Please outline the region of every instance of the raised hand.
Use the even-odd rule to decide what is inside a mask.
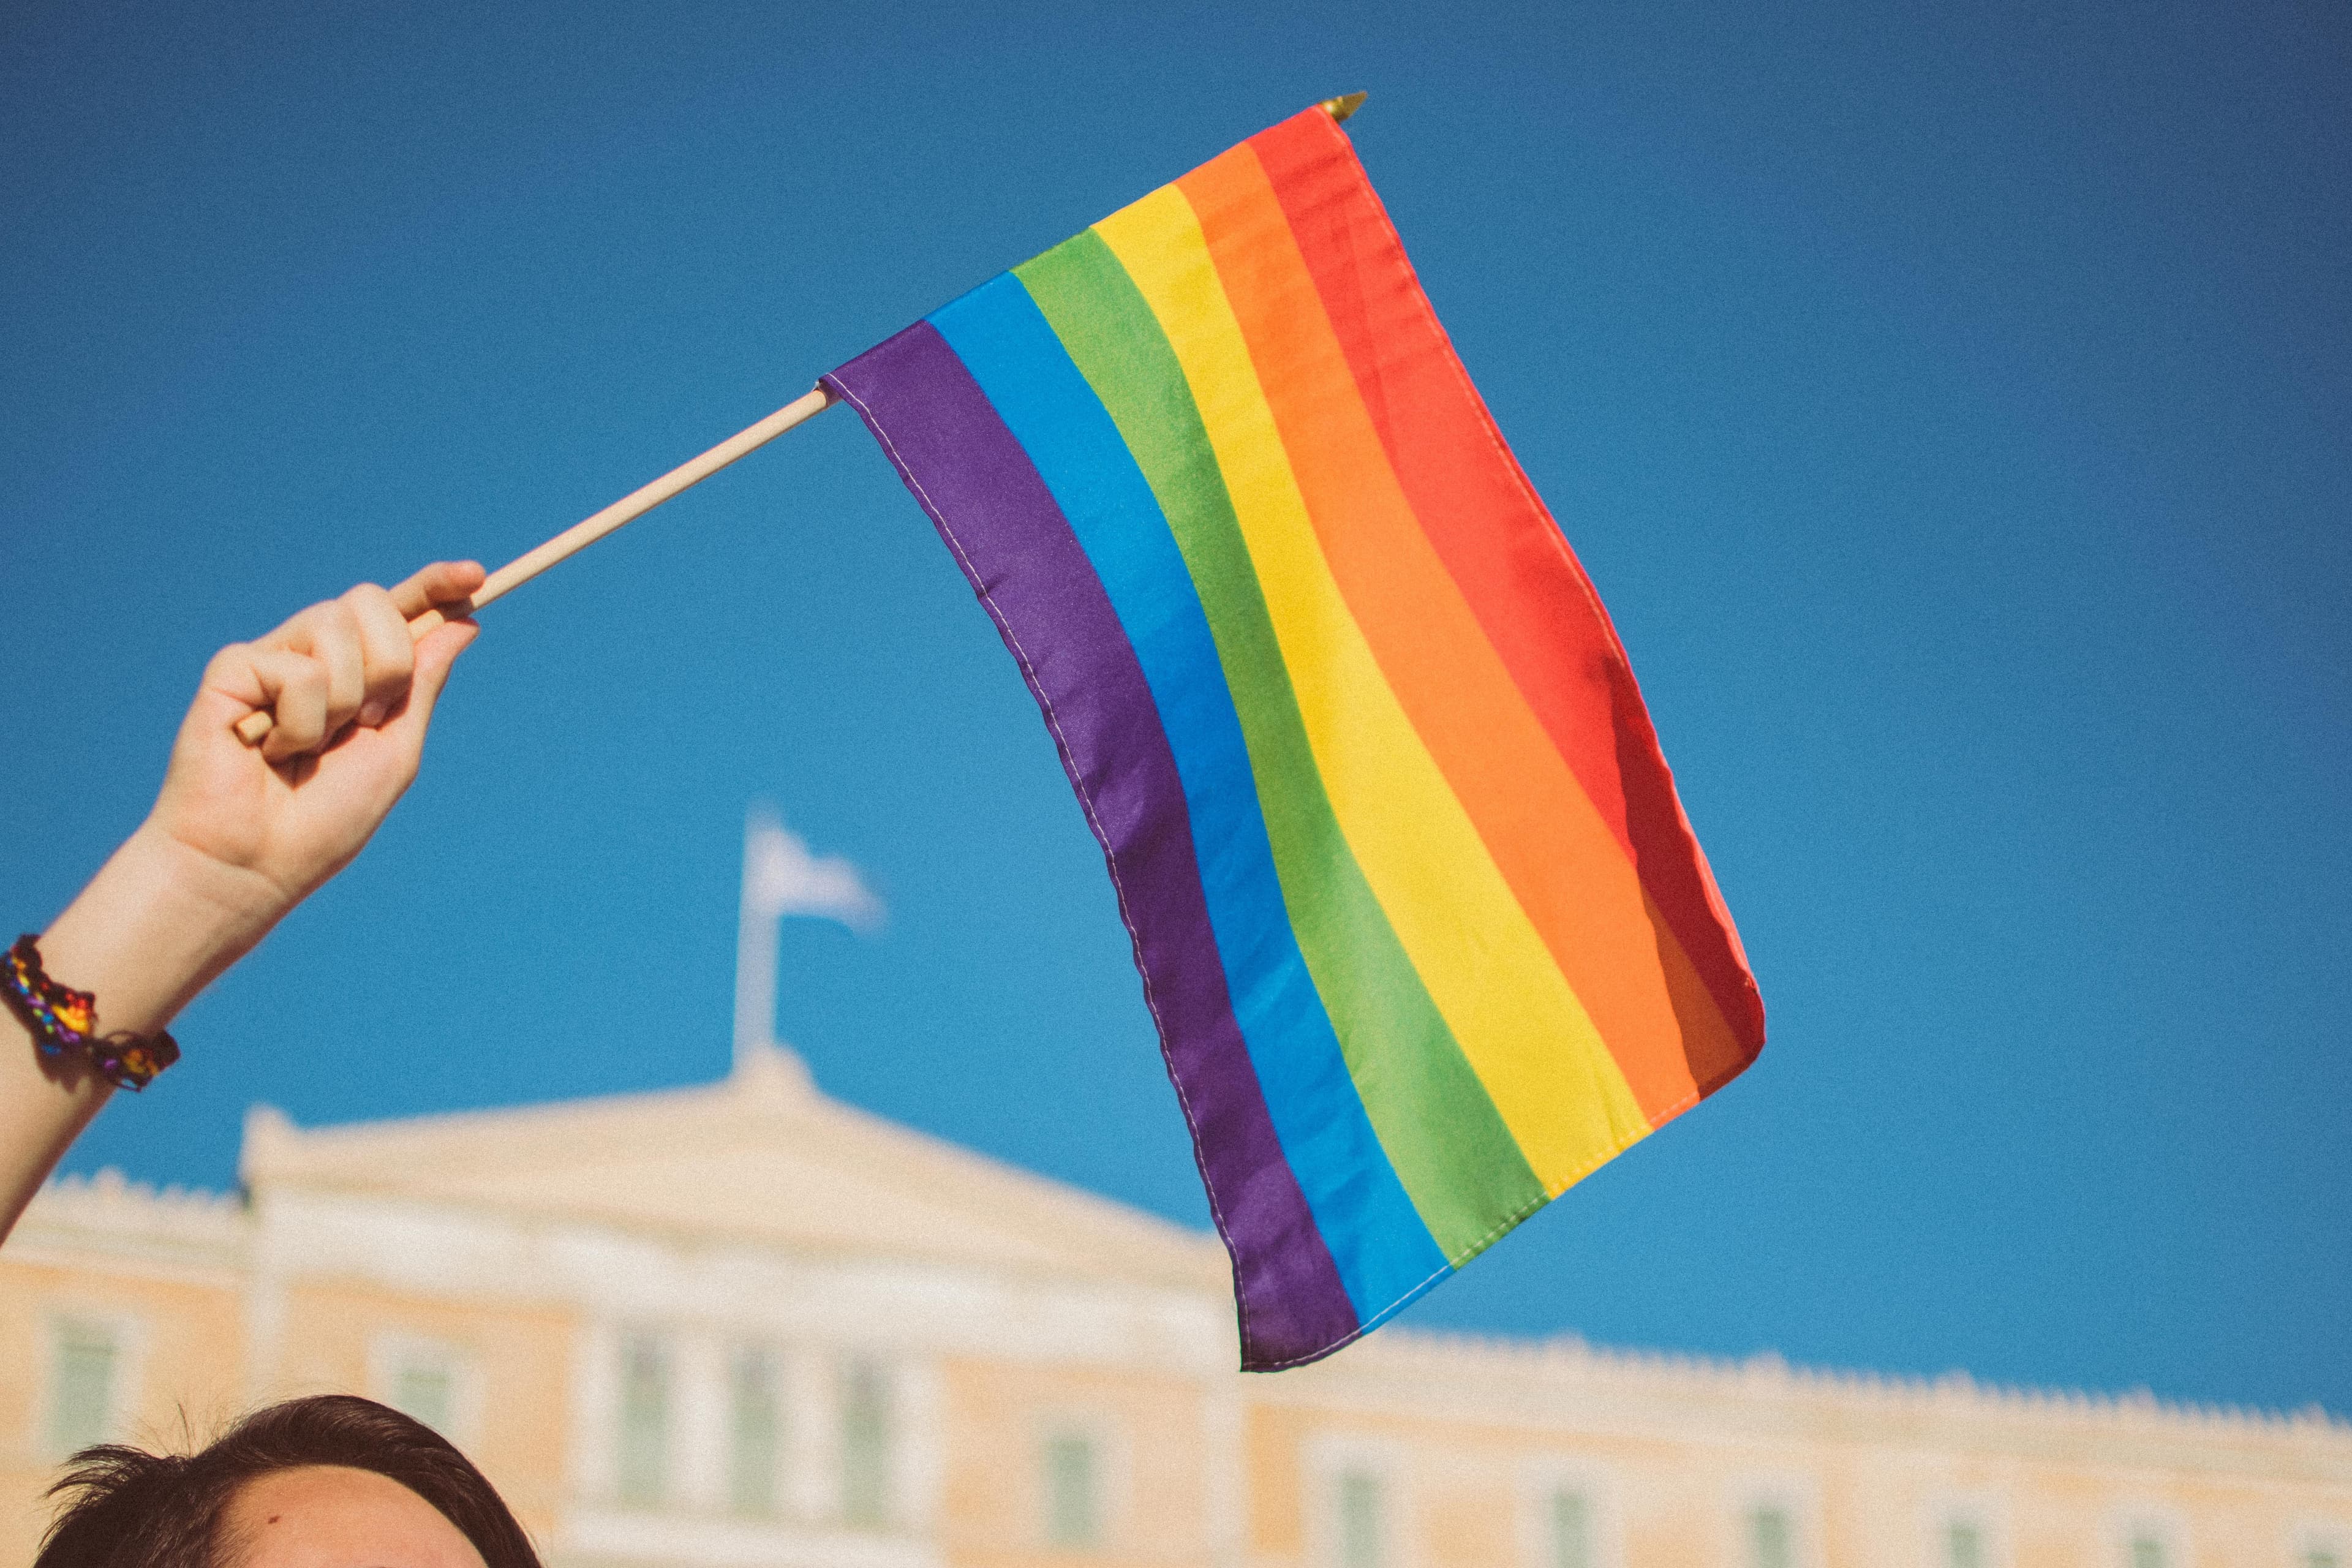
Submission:
[[[283,912],[341,868],[362,847],[415,775],[432,710],[456,658],[476,635],[470,621],[450,620],[412,645],[408,622],[432,607],[457,608],[484,578],[479,564],[439,563],[390,590],[363,584],[335,600],[310,606],[254,643],[231,645],[213,658],[177,738],[166,780],[149,826],[226,869],[258,879],[252,895]],[[257,748],[235,735],[236,722],[263,709],[274,711],[274,726]]]

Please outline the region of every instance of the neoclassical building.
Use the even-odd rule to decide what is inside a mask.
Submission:
[[[1214,1239],[948,1145],[826,1098],[789,1052],[760,1046],[709,1088],[409,1121],[300,1130],[268,1108],[247,1118],[239,1197],[149,1191],[107,1176],[51,1185],[0,1255],[0,1554],[26,1561],[47,1517],[40,1495],[64,1453],[107,1436],[173,1442],[257,1403],[303,1391],[361,1390],[404,1407],[448,1434],[485,1466],[558,1568],[2352,1568],[2352,1426],[2315,1410],[2287,1416],[1793,1368],[1769,1357],[1738,1363],[1386,1331],[1318,1365],[1266,1377],[1237,1374],[1226,1261]]]

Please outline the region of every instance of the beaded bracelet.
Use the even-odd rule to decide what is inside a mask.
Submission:
[[[179,1058],[179,1048],[168,1031],[142,1037],[124,1031],[104,1037],[96,1033],[95,996],[60,984],[45,974],[35,935],[26,933],[8,950],[5,963],[0,963],[0,991],[33,1036],[41,1056],[55,1060],[76,1049],[85,1053],[94,1071],[117,1086],[138,1090]]]

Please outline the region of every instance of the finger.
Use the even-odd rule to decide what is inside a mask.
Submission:
[[[261,748],[265,761],[274,763],[319,749],[331,733],[327,724],[329,681],[327,668],[319,659],[289,648],[258,648],[252,653],[250,667],[261,688],[265,705],[273,708],[275,722]]]
[[[455,660],[479,633],[476,622],[461,619],[440,626],[416,645],[416,666],[404,705],[381,727],[381,733],[405,753],[413,769],[421,759],[426,733]]]
[[[254,660],[260,650],[257,644],[231,644],[220,649],[206,665],[200,685],[200,693],[219,693],[251,710],[268,707],[269,700],[255,669]]]
[[[396,721],[420,730],[427,723],[448,679],[453,663],[479,633],[476,622],[463,619],[446,623],[415,646],[416,662],[406,705]]]
[[[390,591],[393,600],[404,619],[413,619],[429,607],[460,602],[480,586],[488,574],[478,562],[438,562],[425,567]]]
[[[390,593],[376,584],[361,584],[343,595],[341,603],[350,610],[357,629],[363,663],[364,698],[356,719],[362,726],[375,727],[398,705],[407,691],[415,663],[414,645],[405,622]]]
[[[323,666],[327,676],[326,732],[331,738],[356,717],[366,696],[365,660],[357,617],[348,605],[339,600],[314,605],[299,618],[309,646],[297,642],[296,651],[307,651]]]

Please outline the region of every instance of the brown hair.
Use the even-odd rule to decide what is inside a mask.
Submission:
[[[207,1447],[192,1455],[156,1455],[117,1444],[83,1449],[50,1492],[69,1498],[46,1537],[34,1568],[225,1568],[226,1543],[220,1524],[232,1497],[247,1482],[278,1471],[310,1466],[337,1466],[375,1472],[406,1488],[436,1508],[472,1543],[489,1568],[541,1568],[540,1558],[509,1510],[477,1468],[433,1429],[383,1405],[351,1395],[323,1395],[284,1402],[247,1415]]]

